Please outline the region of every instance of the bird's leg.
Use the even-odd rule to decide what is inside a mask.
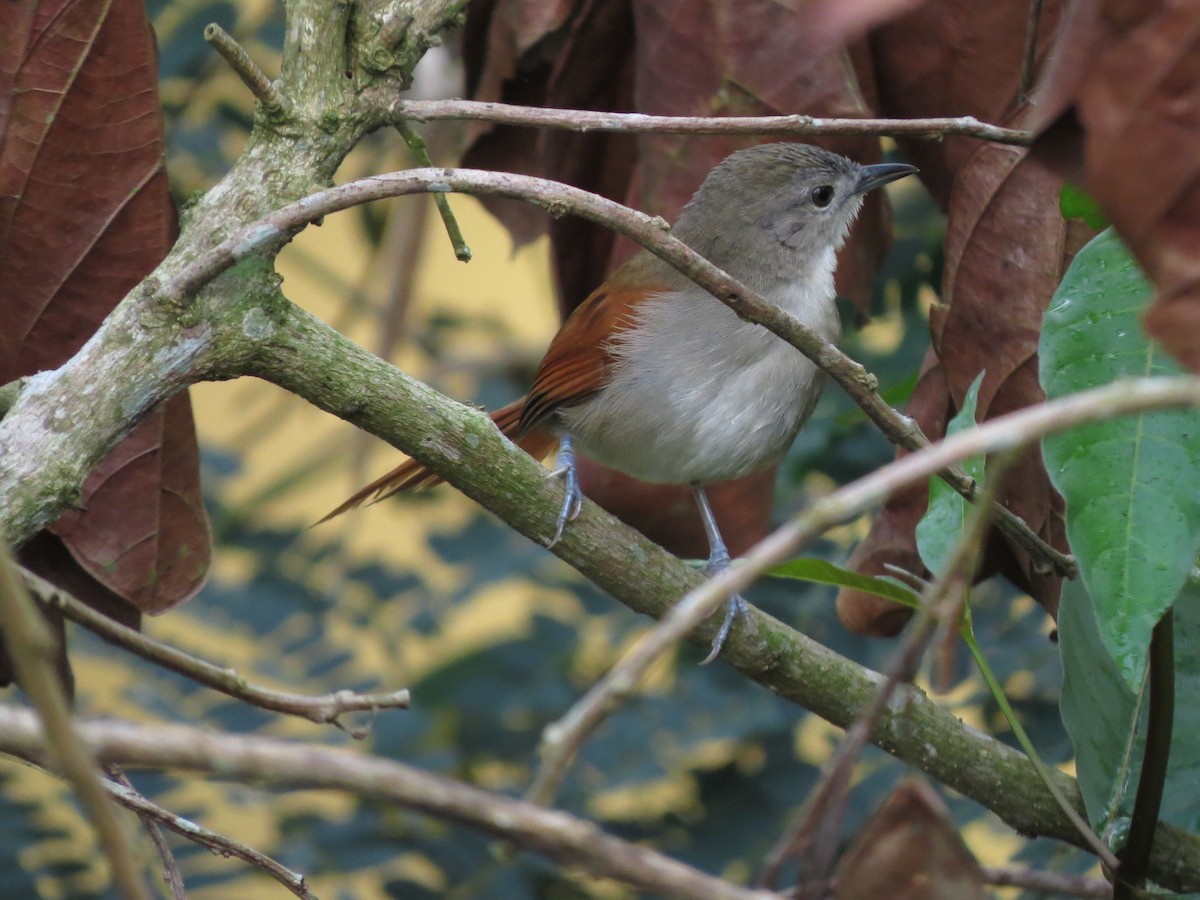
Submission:
[[[705,566],[705,574],[711,577],[729,568],[731,564],[731,558],[720,532],[714,515],[702,486],[698,483],[693,483],[692,488],[710,546],[710,555]],[[710,662],[718,656],[735,620],[739,615],[745,617],[748,609],[746,601],[737,593],[729,598],[724,619],[712,643],[709,655],[702,661],[702,665]]]
[[[579,484],[573,449],[569,435],[563,433],[560,437],[560,445],[556,457],[556,469],[547,477],[562,477],[565,485],[565,495],[557,521],[556,533],[546,548],[552,548],[561,538],[566,523],[578,517],[582,507],[583,497]]]

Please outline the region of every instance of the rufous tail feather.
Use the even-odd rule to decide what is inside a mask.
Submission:
[[[321,524],[359,506],[378,502],[399,493],[415,489],[430,487],[441,483],[443,479],[418,461],[410,458],[399,466],[361,489],[321,519],[315,524]],[[544,459],[557,443],[557,437],[547,429],[535,428],[518,437],[519,422],[526,398],[522,398],[490,414],[492,420],[505,436],[530,455],[539,460]]]

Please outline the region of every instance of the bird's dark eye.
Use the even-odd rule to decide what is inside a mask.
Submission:
[[[832,186],[828,185],[823,185],[813,189],[810,196],[813,204],[819,208],[826,208],[831,202],[834,195],[834,190]]]

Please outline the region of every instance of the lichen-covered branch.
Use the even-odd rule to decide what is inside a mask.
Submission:
[[[258,358],[259,375],[390,442],[426,463],[436,461],[447,480],[530,538],[545,545],[553,534],[562,487],[529,457],[503,438],[487,416],[472,407],[450,401],[365,351],[302,310],[292,307]],[[927,475],[962,457],[1002,447],[1026,434],[997,419],[920,454],[910,454],[890,465],[888,475],[863,479],[852,491],[839,491],[839,501],[790,522],[724,574],[710,581],[589,502],[553,551],[631,609],[658,618],[671,614],[673,643],[682,634],[702,646],[710,642],[717,623],[701,620],[732,592],[743,588],[764,568],[787,557],[804,538],[882,501],[897,482]],[[1025,755],[967,726],[911,685],[903,686],[872,732],[870,741],[989,808],[1022,834],[1052,836],[1079,846],[1080,834],[1054,801]],[[849,726],[876,694],[880,677],[760,611],[752,611],[748,624],[733,630],[722,658],[771,690],[841,727]],[[1200,886],[1200,838],[1163,826],[1155,852],[1155,881]],[[1109,395],[1080,402],[1088,416],[1106,415],[1120,403],[1145,404],[1141,391],[1162,392],[1155,402],[1188,403],[1200,403],[1200,382],[1185,378],[1166,386],[1119,386]],[[1037,429],[1065,423],[1063,407],[1039,407],[1019,413]],[[1079,806],[1079,789],[1072,778],[1056,775],[1061,791]]]

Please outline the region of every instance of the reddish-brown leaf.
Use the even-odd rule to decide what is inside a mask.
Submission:
[[[197,476],[199,459],[189,398],[185,392],[169,400],[151,414],[85,481],[82,499],[83,512],[68,510],[51,529],[64,540],[76,559],[98,582],[142,611],[151,615],[161,613],[191,598],[203,584],[210,559],[211,540]]]
[[[75,353],[124,294],[153,269],[175,240],[175,216],[163,167],[162,117],[157,97],[157,63],[144,7],[138,0],[49,0],[0,5],[0,161],[0,281],[6,301],[0,308],[0,382],[58,365]],[[98,582],[93,592],[77,581],[71,587],[102,607],[112,592],[146,612],[160,612],[190,597],[200,584],[210,556],[210,538],[198,486],[198,456],[188,400],[182,396],[155,413],[89,477],[84,488],[84,510],[70,512],[54,527],[78,562]]]
[[[944,0],[925,4],[874,31],[870,41],[877,79],[881,114],[894,117],[971,116],[994,123],[1009,119],[1016,105],[1029,24],[1030,3],[979,3],[969,0]],[[944,211],[949,207],[951,190],[958,170],[982,142],[966,137],[949,137],[939,141],[900,139],[907,158],[921,168],[921,178]],[[1062,0],[1045,0],[1038,31],[1038,60],[1046,55],[1061,16]]]
[[[953,825],[949,811],[935,791],[925,781],[912,780],[900,783],[883,803],[843,856],[837,869],[835,897],[839,900],[879,897],[887,897],[893,900],[983,900],[986,896],[983,872]]]
[[[1156,299],[1146,315],[1147,330],[1184,364],[1200,372],[1200,210],[1200,6],[1187,0],[1109,0],[1101,3],[1077,4],[1063,33],[1059,60],[1049,79],[1040,124],[1049,131],[1043,147],[1068,172],[1082,171],[1087,187],[1156,286]]]

